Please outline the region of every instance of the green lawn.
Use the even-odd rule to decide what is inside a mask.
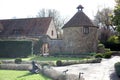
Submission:
[[[37,60],[38,61],[51,61],[64,60],[80,60],[84,58],[76,58],[72,57],[74,58],[68,57],[56,57],[48,56],[50,57],[37,56],[33,56],[26,58],[22,58],[22,60],[27,61]],[[0,60],[15,60],[15,58],[0,58]]]
[[[33,60],[42,61],[51,61],[64,60],[81,60],[83,58],[77,58],[65,57],[51,57],[53,56],[49,57],[45,57],[35,56],[37,57],[33,57],[29,58],[29,60]]]
[[[50,79],[42,75],[38,74],[32,74],[28,71],[23,71],[9,70],[0,70],[0,80],[53,80],[51,79]]]

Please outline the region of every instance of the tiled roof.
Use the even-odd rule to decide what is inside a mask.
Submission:
[[[29,35],[42,35],[46,34],[47,31],[49,26],[52,19],[51,17],[46,17],[42,18],[33,18],[19,19],[12,19],[4,20],[0,20],[0,23],[3,27],[4,28],[2,32],[0,32],[0,35],[14,35],[18,34],[22,36]]]
[[[83,14],[85,13],[81,10],[77,10],[79,11],[63,26],[63,28],[71,27],[75,27],[88,26],[94,26],[92,22],[86,14]]]

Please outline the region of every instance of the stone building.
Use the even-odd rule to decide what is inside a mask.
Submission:
[[[53,39],[57,39],[57,34],[56,29],[54,25],[54,23],[52,17],[44,17],[42,18],[32,18],[16,19],[10,19],[0,20],[0,38],[5,37],[5,38],[10,37],[24,37],[22,36],[29,37],[34,37],[39,38],[45,36],[43,35],[48,35],[49,37]]]
[[[49,40],[51,42],[52,40],[52,42],[57,39],[57,33],[52,17],[45,17],[41,18],[32,18],[16,19],[10,19],[0,20],[0,40],[4,40],[17,41],[15,40],[19,41],[24,40],[32,41],[33,45],[34,47],[35,45],[35,51],[36,49],[35,53],[40,53],[45,54],[43,53],[48,53],[50,52],[49,47],[50,49],[49,45],[50,46]],[[37,43],[41,43],[37,41],[41,41],[42,43],[43,44],[39,44]],[[54,53],[54,50],[50,50],[53,51]],[[46,37],[47,35],[47,39]]]
[[[43,54],[50,53],[62,53],[60,52],[69,53],[87,53],[96,52],[97,48],[98,41],[97,30],[98,29],[92,22],[88,17],[88,16],[84,14],[83,9],[83,8],[80,4],[77,8],[78,10],[76,14],[64,25],[62,29],[63,29],[63,39],[57,39],[57,34],[56,29],[53,22],[52,18],[49,17],[45,18],[32,18],[20,19],[16,19],[0,20],[0,39],[3,38],[9,39],[7,38],[12,38],[14,39],[19,37],[19,39],[22,38],[26,38],[30,39],[32,38],[37,39],[41,41],[42,41],[41,47],[37,47],[39,44],[33,40],[33,44],[37,46],[35,46],[35,49],[38,48],[37,51],[38,49],[37,53],[41,53],[40,52]]]
[[[80,53],[85,53],[96,52],[97,48],[98,40],[97,32],[97,28],[88,17],[88,16],[84,14],[83,9],[84,8],[80,5],[77,7],[78,11],[66,24],[65,24],[62,29],[63,29],[63,40],[65,44],[65,52]]]

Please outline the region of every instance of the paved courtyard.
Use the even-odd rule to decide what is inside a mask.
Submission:
[[[114,65],[116,62],[120,62],[120,57],[119,56],[115,56],[110,59],[103,59],[101,63],[89,64],[80,64],[68,66],[60,67],[54,67],[54,69],[61,72],[67,70],[68,68],[68,72],[66,73],[70,74],[74,74],[79,75],[79,72],[83,72],[85,74],[81,75],[86,79],[84,80],[119,80],[114,71]]]

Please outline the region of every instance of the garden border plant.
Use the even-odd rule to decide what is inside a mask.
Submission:
[[[21,58],[17,58],[13,61],[17,64],[21,64],[22,60]]]
[[[56,61],[56,66],[65,66],[77,64],[81,64],[92,63],[100,63],[102,59],[103,58],[95,58],[91,59],[88,59],[76,61],[77,60],[70,60],[64,61],[60,60]]]
[[[114,68],[115,66],[115,71],[119,78],[120,78],[120,62],[116,62],[118,63],[115,63]]]

